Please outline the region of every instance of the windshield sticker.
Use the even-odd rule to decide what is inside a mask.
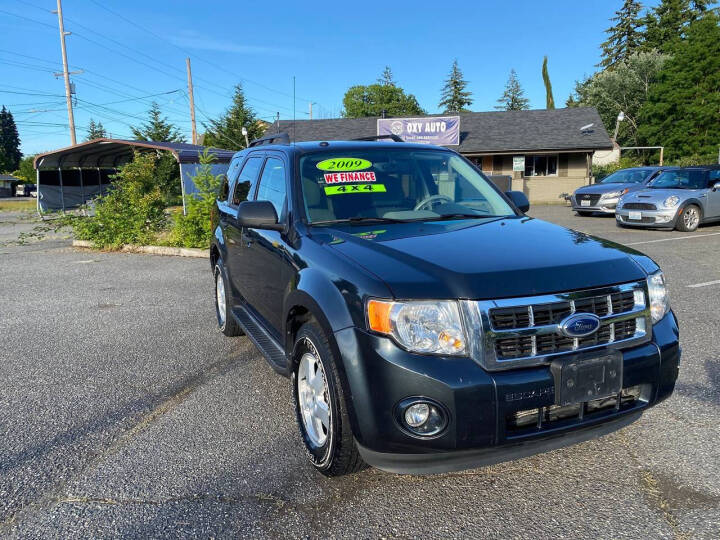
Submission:
[[[376,176],[374,172],[370,171],[368,172],[324,173],[325,184],[351,183],[356,182],[376,182]]]
[[[369,193],[386,192],[386,187],[382,184],[366,184],[362,185],[356,184],[354,185],[346,185],[326,186],[324,189],[326,195],[334,195],[350,193]]]
[[[364,159],[356,158],[340,157],[342,158],[334,158],[321,161],[316,165],[317,169],[325,171],[357,171],[370,168],[373,164],[369,161]]]

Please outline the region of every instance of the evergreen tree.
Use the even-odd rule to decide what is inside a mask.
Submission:
[[[0,112],[0,172],[11,172],[18,169],[22,155],[20,148],[20,141],[18,131],[12,113],[3,106]]]
[[[148,122],[138,127],[131,127],[131,131],[136,139],[142,141],[171,142],[186,142],[185,138],[175,126],[167,120],[167,118],[162,116],[159,106],[156,102],[153,102],[148,113],[149,117]]]
[[[656,7],[648,11],[644,20],[646,28],[645,33],[645,38],[643,46],[645,50],[654,49],[671,54],[678,43],[685,38],[685,33],[688,25],[706,12],[710,0],[662,0]]]
[[[242,128],[246,127],[249,141],[263,136],[264,129],[247,101],[242,86],[238,83],[235,87],[231,105],[220,118],[203,125],[206,131],[203,141],[205,146],[235,150],[239,150],[246,147],[245,137],[242,133]]]
[[[378,77],[377,83],[383,86],[395,86],[395,82],[393,76],[392,69],[388,66],[386,66],[383,72],[379,79]]]
[[[687,159],[695,156],[695,161],[715,162],[720,144],[720,59],[720,17],[709,11],[700,18],[689,24],[686,39],[677,44],[673,57],[664,64],[658,81],[651,89],[647,101],[640,112],[639,131],[643,141],[649,145],[663,145],[668,160]]]
[[[469,112],[468,107],[472,104],[471,93],[466,90],[467,82],[463,79],[463,75],[458,65],[457,59],[455,58],[448,78],[445,82],[441,96],[439,107],[444,108],[444,113],[457,112]]]
[[[642,7],[639,1],[633,0],[625,0],[620,10],[615,12],[615,16],[610,19],[614,24],[604,32],[609,36],[606,41],[601,44],[602,54],[602,59],[598,66],[607,69],[628,58],[640,46],[642,39],[641,29],[643,22],[639,14]]]
[[[555,109],[554,100],[551,82],[549,76],[547,64],[549,59],[545,56],[543,61],[542,70],[542,76],[546,92],[546,109]]]
[[[85,141],[88,141],[100,138],[107,138],[107,133],[104,127],[101,122],[94,123],[96,122],[91,118],[89,122]]]
[[[525,110],[529,109],[529,100],[524,95],[524,91],[521,86],[517,77],[515,70],[511,69],[509,78],[506,84],[504,92],[501,97],[496,101],[500,104],[494,107],[495,109],[502,110]]]

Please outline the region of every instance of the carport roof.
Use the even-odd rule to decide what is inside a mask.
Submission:
[[[192,144],[172,142],[142,141],[101,138],[39,155],[34,160],[35,169],[58,168],[89,167],[114,168],[130,160],[135,150],[144,151],[170,151],[179,163],[198,163],[200,155],[205,151],[206,147]],[[217,162],[225,163],[230,161],[235,151],[222,149],[209,148],[210,153],[215,155]]]
[[[451,147],[464,154],[533,152],[544,151],[570,151],[612,149],[612,143],[596,109],[589,107],[568,108],[547,110],[499,111],[460,113],[460,145]],[[376,135],[378,117],[287,121],[277,121],[269,127],[266,133],[287,132],[293,141],[346,140]],[[427,115],[432,116],[452,116],[448,115]]]

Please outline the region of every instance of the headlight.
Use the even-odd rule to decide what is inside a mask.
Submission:
[[[421,301],[401,302],[372,299],[367,304],[367,319],[370,330],[390,336],[402,347],[412,352],[453,355],[465,354],[467,348],[467,340],[456,301]]]
[[[626,187],[626,189],[620,191],[616,191],[603,194],[600,199],[608,199],[617,198],[627,193],[629,191]]]
[[[662,272],[658,271],[647,278],[648,292],[652,323],[654,324],[660,321],[669,310],[669,299],[665,284],[664,276]]]
[[[679,197],[674,195],[672,195],[665,199],[663,206],[667,208],[673,208],[677,206],[679,202]]]

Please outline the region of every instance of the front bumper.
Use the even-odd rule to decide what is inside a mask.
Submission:
[[[471,359],[435,357],[409,353],[394,345],[391,341],[356,328],[343,329],[335,334],[351,399],[348,405],[351,423],[358,447],[365,461],[378,468],[399,473],[434,473],[476,467],[518,458],[594,438],[618,429],[637,419],[645,409],[667,398],[673,391],[680,361],[677,322],[672,312],[653,327],[653,341],[623,350],[623,388],[639,386],[643,389],[640,399],[626,406],[602,410],[581,416],[518,429],[508,420],[519,412],[554,406],[554,381],[549,366],[543,366],[488,373]],[[437,437],[425,438],[411,435],[400,426],[394,411],[397,404],[408,397],[424,397],[443,404],[449,416],[447,426]]]
[[[615,214],[617,222],[623,225],[631,226],[655,228],[674,228],[677,218],[677,208],[657,210],[641,210],[633,211],[627,210],[621,207]],[[630,218],[632,213],[633,219]]]
[[[580,212],[597,212],[609,214],[615,213],[619,198],[617,197],[610,199],[604,199],[600,198],[595,204],[588,206],[583,206],[581,202],[583,199],[576,196],[572,196],[571,199],[572,210]]]

